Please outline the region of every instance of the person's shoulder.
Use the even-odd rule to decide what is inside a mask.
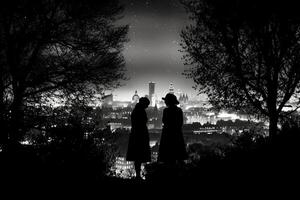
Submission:
[[[145,110],[138,104],[134,107],[133,111],[137,112],[143,110]]]
[[[176,106],[176,110],[180,112],[182,112],[182,109],[180,107]]]
[[[131,114],[135,113],[137,109],[136,108],[133,108],[132,112],[131,110]]]
[[[183,115],[183,112],[181,108],[179,107],[177,107],[176,110],[176,114],[179,115]]]
[[[131,115],[136,115],[140,112],[138,107],[136,107],[132,110]]]

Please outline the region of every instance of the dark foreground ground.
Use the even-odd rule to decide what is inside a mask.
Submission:
[[[7,191],[11,195],[33,195],[42,193],[40,197],[57,194],[62,192],[68,195],[75,195],[79,193],[87,195],[95,193],[98,197],[106,195],[127,198],[134,196],[140,197],[138,193],[142,193],[143,197],[149,197],[157,198],[161,192],[174,196],[178,194],[202,196],[201,194],[235,196],[242,191],[241,199],[262,192],[268,195],[284,194],[286,199],[291,194],[299,196],[300,168],[299,152],[300,132],[298,128],[290,134],[285,134],[271,141],[264,140],[249,144],[244,138],[236,147],[223,152],[226,156],[221,157],[213,153],[202,152],[201,159],[192,160],[184,164],[168,165],[160,163],[152,163],[146,166],[146,180],[125,179],[107,176],[103,173],[107,167],[105,163],[101,161],[101,155],[93,157],[94,153],[90,154],[90,148],[87,154],[73,152],[63,155],[67,151],[51,151],[50,156],[48,151],[29,151],[24,148],[20,148],[16,151],[0,152],[0,195]]]
[[[105,176],[100,178],[91,177],[90,175],[75,173],[74,169],[62,170],[44,169],[45,171],[38,169],[29,169],[21,165],[10,166],[10,169],[2,169],[1,182],[3,191],[11,191],[13,195],[25,192],[25,194],[34,194],[43,193],[44,195],[60,193],[62,192],[72,195],[79,193],[90,194],[120,196],[124,198],[141,192],[145,195],[152,195],[160,193],[175,194],[196,194],[209,193],[213,195],[231,194],[235,196],[237,192],[243,191],[244,195],[242,199],[248,195],[262,192],[272,194],[285,191],[286,194],[299,193],[299,163],[293,162],[286,163],[281,163],[279,158],[279,162],[267,164],[261,163],[250,164],[242,161],[234,164],[218,163],[202,165],[203,166],[189,166],[185,165],[179,166],[159,166],[159,164],[153,164],[154,172],[145,180],[125,179]]]

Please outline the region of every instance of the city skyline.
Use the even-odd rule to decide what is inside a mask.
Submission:
[[[136,90],[143,96],[148,93],[148,82],[156,82],[155,95],[161,99],[168,91],[170,83],[174,84],[175,91],[181,91],[191,96],[196,96],[198,92],[192,88],[194,84],[192,80],[186,78],[183,74],[185,67],[182,58],[183,54],[179,50],[181,49],[180,44],[180,31],[189,23],[187,15],[183,7],[178,0],[165,1],[151,0],[120,0],[125,7],[123,18],[120,23],[129,25],[129,32],[128,36],[129,40],[125,45],[123,53],[126,64],[126,75],[130,80],[121,82],[122,86],[112,91],[116,100],[125,101],[130,99]],[[204,95],[200,95],[199,98],[201,101]]]
[[[136,92],[139,97],[148,97],[149,99],[149,83],[153,83],[153,80],[149,82],[143,83],[139,85],[138,89],[134,89],[127,91],[121,90],[123,89],[115,90],[110,90],[106,91],[106,95],[113,95],[113,97],[114,101],[127,102],[132,101],[132,97],[136,94]],[[153,96],[156,100],[160,101],[166,94],[170,92],[170,85],[172,84],[174,88],[174,93],[179,99],[180,95],[180,94],[184,94],[188,96],[190,100],[195,101],[206,101],[208,102],[207,96],[204,94],[197,94],[197,92],[191,92],[183,90],[179,88],[174,87],[173,83],[170,83],[168,87],[164,88],[160,88],[158,92],[156,87],[158,83],[155,83],[155,92]],[[123,92],[125,93],[127,94],[123,94]]]

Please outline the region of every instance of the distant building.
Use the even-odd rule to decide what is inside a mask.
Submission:
[[[169,89],[169,93],[174,94],[174,88],[173,83],[170,83]]]
[[[121,108],[125,108],[131,105],[133,103],[130,101],[114,101],[113,104],[113,108],[116,109]]]
[[[147,125],[148,129],[154,129],[155,127],[154,123],[148,123]]]
[[[132,98],[132,103],[134,104],[138,103],[140,97],[139,96],[137,92],[137,91],[136,89],[135,93]]]
[[[125,157],[116,157],[115,166],[115,172],[117,175],[118,176],[124,178],[131,178],[129,177],[133,176],[134,167],[134,163],[126,160]]]
[[[179,98],[179,102],[183,104],[184,104],[188,103],[189,99],[187,94],[180,94]]]
[[[113,94],[108,94],[110,95],[104,95],[102,98],[102,106],[107,107],[111,107],[113,104]]]
[[[155,91],[155,83],[154,82],[150,82],[149,85],[149,97],[154,95]]]
[[[110,127],[110,131],[112,132],[116,132],[114,131],[119,128],[123,128],[123,127],[122,123],[118,122],[109,122],[108,125]]]
[[[149,85],[149,95],[150,105],[153,106],[154,106],[155,102],[155,96],[154,98],[155,90],[155,83],[154,82],[150,82]]]

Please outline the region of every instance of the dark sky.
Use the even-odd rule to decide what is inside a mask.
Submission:
[[[125,46],[124,54],[126,61],[127,75],[131,80],[124,82],[125,86],[121,87],[113,92],[116,100],[130,100],[136,89],[141,97],[148,94],[148,84],[151,80],[156,83],[155,93],[159,99],[167,93],[171,81],[174,85],[175,91],[182,91],[186,93],[190,96],[195,96],[197,92],[192,89],[193,84],[192,80],[186,78],[181,74],[184,70],[183,62],[181,59],[182,55],[179,51],[180,33],[181,29],[188,23],[188,19],[183,7],[177,0],[119,0],[125,7],[124,17],[120,23],[130,24],[129,35],[130,40]]]

